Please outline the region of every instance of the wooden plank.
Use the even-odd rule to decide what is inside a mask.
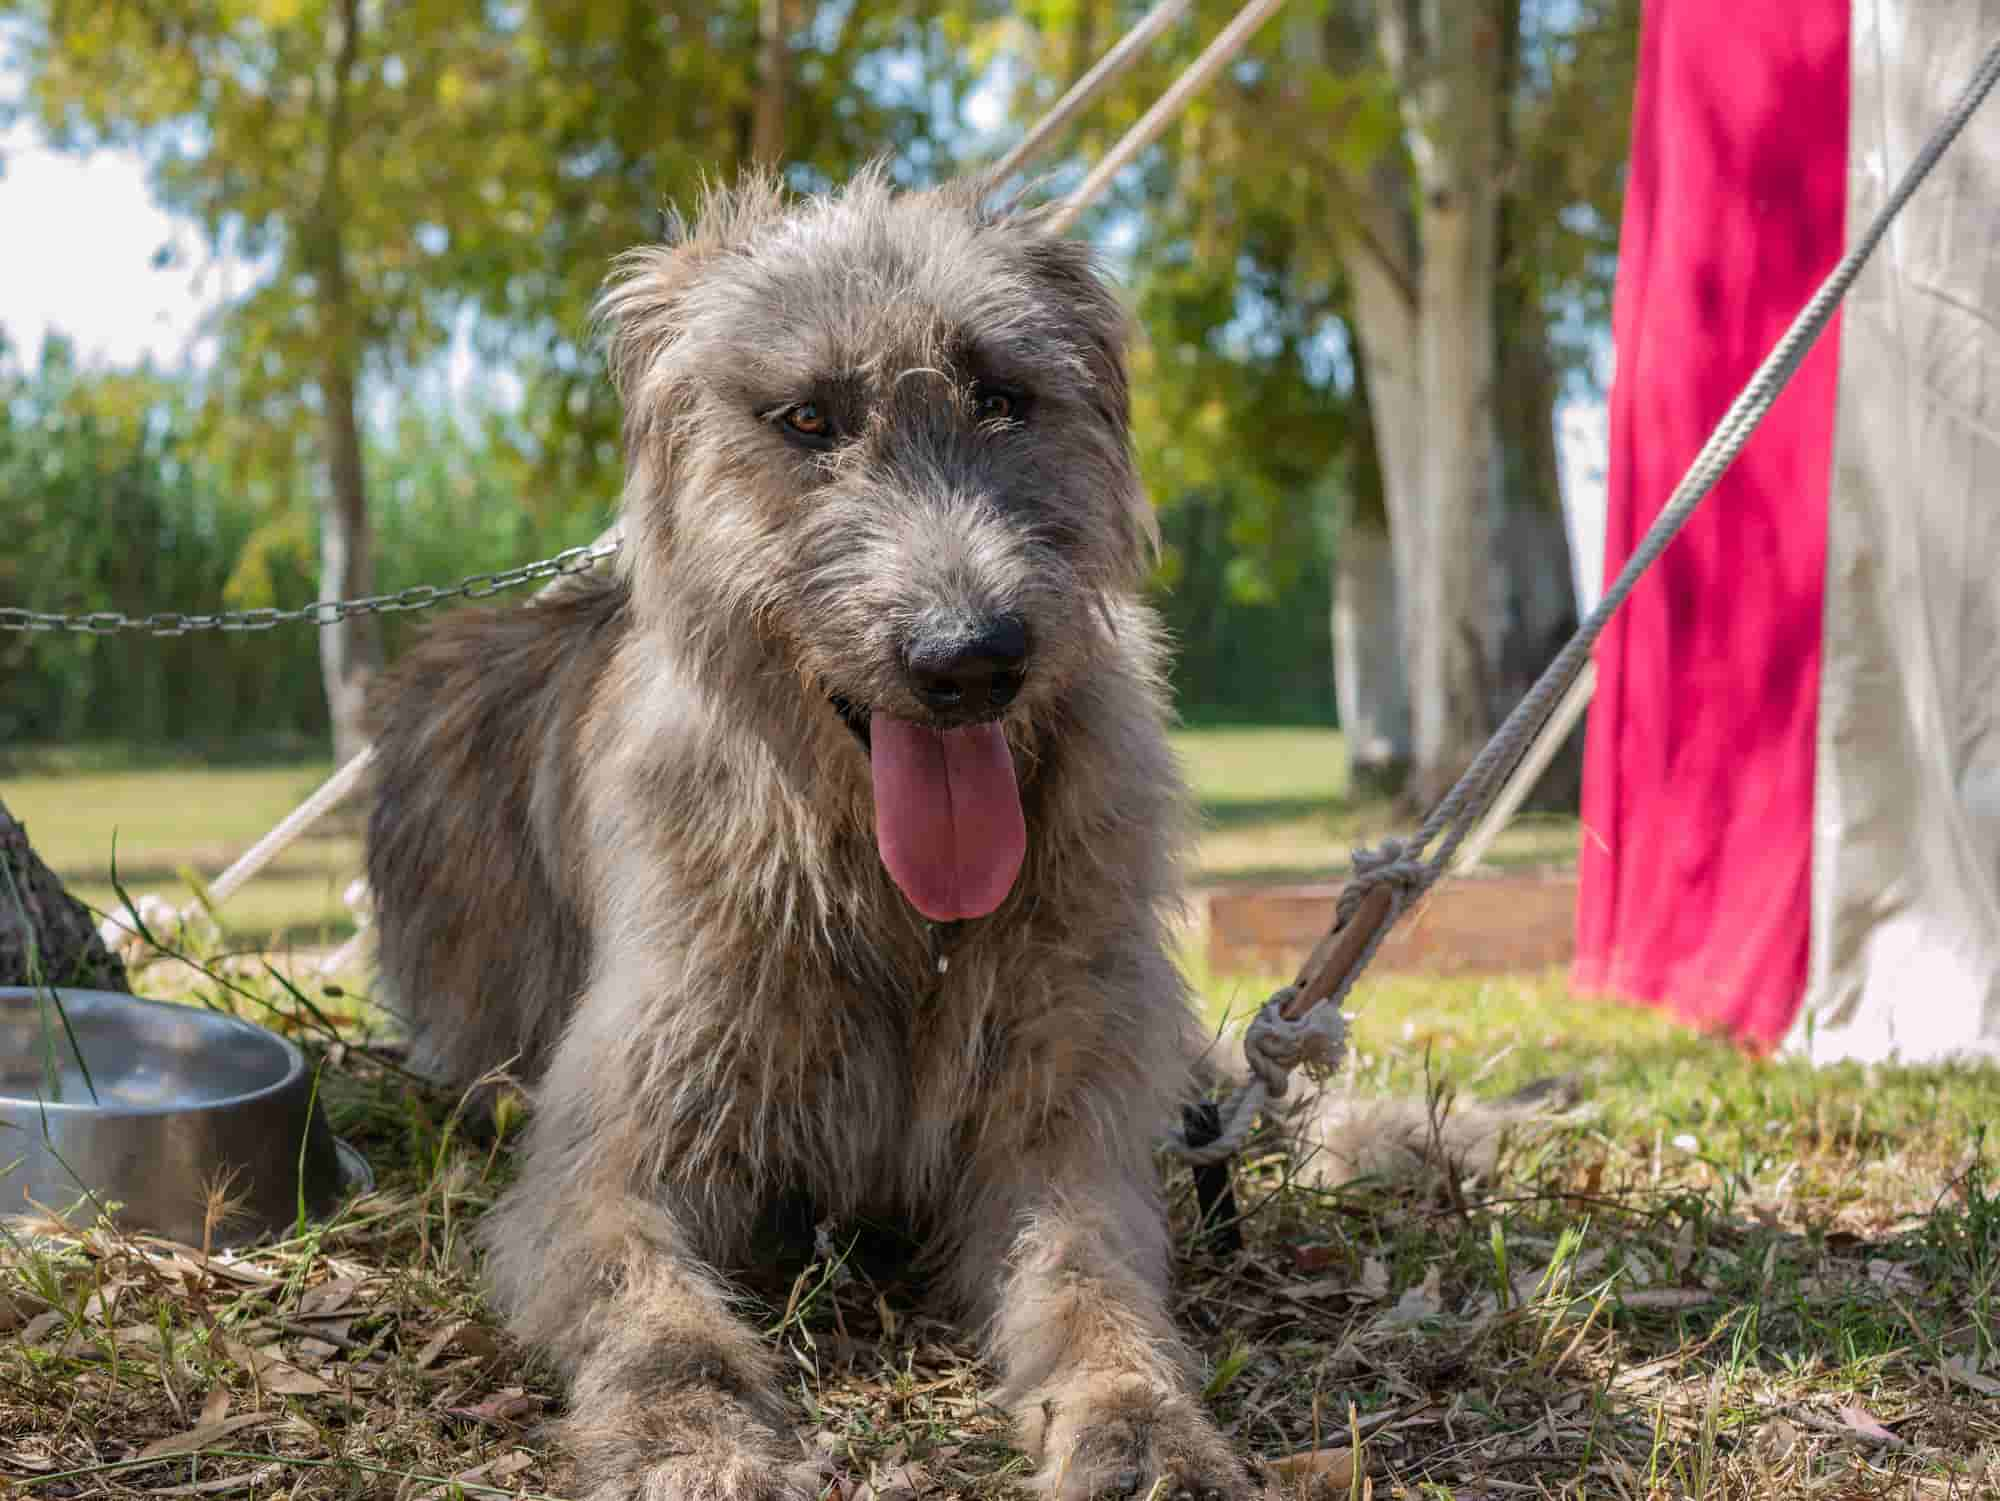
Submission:
[[[1573,955],[1576,881],[1572,871],[1534,869],[1446,879],[1390,934],[1371,963],[1370,972],[1473,974],[1536,970],[1567,964]],[[1208,961],[1211,973],[1265,976],[1291,975],[1307,960],[1331,924],[1339,883],[1305,885],[1215,887],[1204,894]]]

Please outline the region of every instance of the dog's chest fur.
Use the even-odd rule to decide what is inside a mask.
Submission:
[[[588,884],[596,966],[643,954],[675,978],[661,987],[663,1013],[647,1030],[650,1057],[629,1083],[652,1094],[662,1176],[705,1198],[715,1184],[753,1186],[759,1197],[800,1190],[829,1212],[924,1213],[948,1196],[964,1161],[1064,1126],[1086,1073],[1122,1050],[1118,1029],[1144,1023],[1108,1015],[1092,970],[1104,962],[1103,930],[1077,932],[1057,872],[1079,867],[1071,821],[1040,816],[1068,773],[1068,758],[1048,754],[1024,789],[1031,851],[1019,890],[988,919],[936,926],[915,915],[889,880],[856,805],[813,780],[826,771],[775,746],[710,740],[698,694],[661,695],[655,672],[654,712],[599,726],[591,764],[605,769],[584,791],[587,849],[620,851]],[[1150,914],[1134,914],[1132,931],[1150,930]]]

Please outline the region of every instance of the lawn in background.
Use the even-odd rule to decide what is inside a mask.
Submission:
[[[1198,854],[1198,879],[1209,882],[1328,880],[1344,876],[1353,849],[1390,834],[1414,832],[1416,821],[1384,800],[1349,797],[1344,742],[1338,730],[1231,727],[1180,731],[1173,739],[1201,809],[1202,833]],[[1485,859],[1491,866],[1562,865],[1574,862],[1579,827],[1574,817],[1535,814],[1520,817],[1496,842]]]
[[[32,844],[78,898],[99,911],[118,910],[111,865],[134,900],[151,892],[181,906],[193,901],[188,876],[210,882],[322,782],[330,769],[324,760],[243,766],[176,765],[114,769],[42,769],[0,779],[0,799],[26,827]],[[232,945],[243,947],[315,947],[339,942],[354,929],[341,895],[361,866],[352,810],[345,820],[329,820],[294,844],[217,914]]]
[[[80,898],[102,910],[117,906],[109,876],[115,835],[118,874],[134,898],[150,892],[180,904],[190,900],[184,870],[210,882],[325,778],[330,768],[322,759],[259,765],[115,767],[119,758],[101,749],[88,756],[39,758],[36,770],[0,778],[0,797],[26,825],[37,849]],[[1411,826],[1385,802],[1347,799],[1343,739],[1331,729],[1233,728],[1183,730],[1173,739],[1200,806],[1202,825],[1196,873],[1198,881],[1321,880],[1341,876],[1353,847]],[[218,913],[232,944],[317,947],[338,943],[353,931],[341,894],[361,867],[355,806],[297,842]],[[1575,819],[1530,818],[1503,835],[1488,860],[1495,865],[1567,862],[1576,849]]]

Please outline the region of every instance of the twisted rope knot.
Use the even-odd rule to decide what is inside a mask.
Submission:
[[[1352,921],[1364,897],[1376,886],[1386,885],[1391,888],[1393,904],[1390,921],[1394,920],[1435,881],[1438,873],[1437,864],[1416,858],[1405,840],[1392,837],[1385,839],[1373,849],[1356,849],[1351,852],[1351,875],[1336,901],[1336,925],[1343,926]]]
[[[1295,1020],[1285,1017],[1282,1010],[1295,994],[1295,987],[1287,986],[1273,994],[1247,1028],[1243,1042],[1246,1061],[1270,1100],[1282,1098],[1287,1092],[1292,1072],[1302,1065],[1329,1071],[1338,1067],[1345,1052],[1346,1017],[1337,1005],[1321,1004]]]

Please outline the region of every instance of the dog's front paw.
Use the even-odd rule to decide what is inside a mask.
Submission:
[[[572,1488],[585,1501],[811,1501],[814,1492],[795,1465],[788,1465],[780,1456],[774,1434],[747,1413],[737,1412],[734,1427],[714,1421],[715,1413],[671,1413],[654,1410],[626,1422],[568,1418],[561,1432],[576,1461]],[[699,1409],[728,1404],[695,1400],[691,1405]]]
[[[692,1454],[658,1455],[647,1461],[634,1454],[621,1462],[579,1462],[575,1480],[582,1501],[810,1501],[815,1492],[799,1484],[794,1473],[756,1452],[708,1450]]]
[[[1067,1403],[1055,1398],[1043,1410],[1041,1465],[1036,1478],[1036,1488],[1053,1501],[1246,1501],[1253,1489],[1243,1466],[1194,1402],[1130,1384],[1110,1395],[1086,1394]]]

